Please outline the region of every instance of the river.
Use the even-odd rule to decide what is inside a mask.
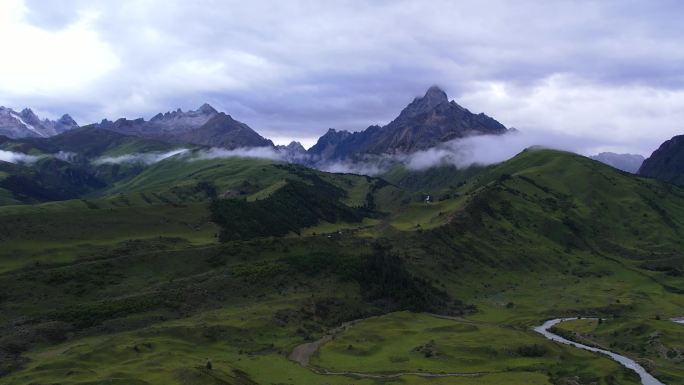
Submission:
[[[572,341],[566,339],[547,330],[561,322],[579,319],[575,317],[572,318],[560,318],[547,321],[542,325],[534,328],[535,331],[541,334],[548,339],[589,351],[606,355],[618,362],[622,365],[636,372],[640,377],[643,385],[666,385],[647,372],[644,368],[633,360],[613,352],[585,345]]]

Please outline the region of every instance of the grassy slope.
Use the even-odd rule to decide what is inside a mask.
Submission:
[[[89,126],[85,126],[48,138],[30,138],[9,140],[0,144],[0,148],[11,151],[16,151],[35,155],[46,154],[53,154],[61,151],[75,153],[86,158],[93,158],[103,156],[116,156],[134,153],[167,151],[179,147],[168,143],[126,135]]]
[[[393,313],[386,316],[369,320],[349,330],[325,345],[320,354],[314,361],[315,365],[336,371],[353,370],[365,372],[416,372],[471,373],[475,370],[486,373],[485,379],[493,374],[516,368],[517,373],[510,378],[508,383],[534,383],[539,381],[538,367],[546,367],[551,378],[577,364],[574,370],[583,377],[598,378],[616,373],[622,377],[621,370],[617,364],[605,359],[596,359],[592,354],[563,347],[548,341],[541,337],[530,336],[526,331],[502,327],[494,324],[469,321],[457,321],[430,316],[405,313]],[[619,380],[628,382],[632,380],[628,374]]]
[[[638,323],[655,315],[682,316],[682,278],[671,274],[682,264],[680,232],[684,203],[680,190],[623,174],[582,157],[550,151],[532,151],[484,173],[452,192],[454,197],[434,204],[410,203],[390,216],[358,225],[365,228],[328,237],[309,231],[303,236],[216,245],[210,224],[197,231],[187,223],[203,224],[206,211],[202,203],[178,207],[153,198],[152,192],[173,190],[167,186],[215,179],[221,188],[250,187],[248,197],[267,197],[284,178],[305,178],[305,170],[281,168],[276,165],[236,159],[214,163],[162,165],[127,185],[140,192],[93,201],[76,201],[0,209],[0,218],[12,218],[5,240],[16,244],[14,251],[0,255],[4,273],[0,274],[4,295],[0,299],[0,335],[29,342],[26,368],[0,380],[4,383],[54,382],[81,383],[97,379],[140,380],[148,383],[249,384],[247,377],[257,383],[314,383],[349,384],[349,377],[317,375],[286,360],[286,354],[297,344],[320,335],[323,330],[344,320],[382,310],[364,299],[357,284],[344,280],[335,270],[307,271],[290,266],[290,260],[306,260],[311,253],[333,256],[340,253],[361,256],[371,248],[367,236],[390,243],[414,273],[426,277],[455,297],[477,305],[479,311],[468,317],[478,330],[471,330],[462,323],[403,313],[359,324],[323,350],[313,363],[326,368],[347,368],[362,371],[421,369],[474,372],[504,370],[508,383],[636,383],[633,377],[611,361],[544,341],[528,329],[543,319],[566,314],[611,314]],[[315,173],[348,190],[348,205],[369,193],[387,211],[400,204],[407,196],[370,178],[345,175],[337,176]],[[434,379],[433,384],[497,384],[503,378],[493,374],[477,378]],[[412,350],[434,339],[443,356],[425,357]],[[539,344],[548,348],[541,357],[520,357],[518,347]],[[655,373],[670,373],[671,363],[656,359]],[[11,326],[19,316],[37,319],[19,329]],[[439,328],[466,328],[461,339]],[[427,383],[425,379],[407,377],[395,383]],[[32,228],[44,222],[46,231],[25,233]],[[63,307],[75,307],[76,313],[54,312]],[[208,358],[214,363],[212,372],[202,368]],[[155,201],[151,205],[139,196],[142,192]],[[27,268],[26,260],[43,262]],[[371,380],[353,380],[360,384],[377,383]],[[71,236],[73,240],[60,244],[61,238]]]
[[[378,179],[350,174],[330,174],[314,170],[301,166],[281,163],[263,159],[243,158],[221,158],[205,160],[177,158],[164,160],[149,167],[134,178],[112,187],[100,195],[110,195],[120,193],[154,192],[172,200],[184,202],[191,198],[198,183],[208,182],[216,186],[218,196],[244,197],[250,200],[266,198],[278,188],[283,186],[286,178],[311,183],[311,178],[319,178],[342,189],[347,193],[342,202],[352,207],[361,207],[368,203],[369,192],[375,199],[376,208],[380,210],[388,210],[396,206],[396,198],[402,196],[403,192],[394,186],[381,183]]]
[[[110,184],[127,180],[134,176],[142,170],[144,165],[135,163],[107,164],[98,165],[93,161],[106,156],[113,157],[138,153],[163,152],[179,147],[161,142],[124,135],[92,127],[83,127],[49,138],[29,138],[3,141],[0,145],[1,149],[31,154],[40,157],[35,163],[17,165],[3,162],[0,166],[3,173],[0,177],[0,206],[27,203],[34,203],[79,198],[95,194]],[[69,157],[69,162],[57,159],[51,156],[59,152]]]
[[[431,248],[450,248],[455,255],[423,264],[436,270],[428,274],[437,274],[445,268],[477,275],[467,281],[481,281],[487,277],[492,287],[465,287],[474,296],[499,295],[498,303],[505,305],[512,297],[529,296],[524,302],[540,301],[534,290],[550,290],[566,300],[549,299],[548,308],[568,308],[605,307],[624,296],[620,307],[626,306],[624,301],[641,303],[644,296],[662,306],[662,313],[675,314],[682,311],[682,279],[676,276],[684,261],[681,254],[682,240],[679,234],[684,223],[684,200],[680,189],[621,173],[601,164],[579,156],[551,151],[527,152],[481,176],[466,187],[466,200],[462,208],[451,214],[452,223],[426,233],[416,239],[418,252],[428,253]],[[511,278],[516,274],[525,274],[530,278],[523,282]],[[521,287],[528,286],[531,291],[527,293]],[[568,292],[571,287],[579,289]]]
[[[587,343],[600,346],[632,356],[640,357],[645,367],[659,372],[666,383],[681,383],[681,379],[684,378],[684,327],[667,319],[618,319],[606,319],[600,323],[595,320],[580,320],[563,323],[557,327],[564,332],[569,332],[568,337]]]
[[[402,165],[398,165],[381,175],[381,177],[398,186],[409,191],[422,192],[430,191],[430,193],[439,197],[440,194],[446,194],[454,191],[474,177],[485,171],[486,167],[473,166],[466,169],[460,169],[454,166],[447,165],[421,170],[410,170]]]

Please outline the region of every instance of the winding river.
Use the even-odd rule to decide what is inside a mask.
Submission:
[[[613,352],[598,348],[589,346],[568,340],[549,331],[550,328],[562,322],[566,321],[577,320],[578,318],[574,317],[572,318],[560,318],[547,321],[542,325],[534,328],[534,331],[538,332],[548,339],[589,351],[603,354],[608,356],[622,365],[636,372],[639,376],[643,385],[665,385],[647,372],[644,368],[633,360]]]
[[[373,374],[346,372],[333,372],[323,369],[314,368],[309,365],[309,360],[311,356],[319,350],[321,346],[330,341],[334,335],[342,332],[357,323],[366,319],[361,319],[353,321],[347,322],[334,329],[316,341],[297,346],[291,353],[288,358],[313,371],[319,374],[326,375],[349,375],[360,378],[396,378],[407,375],[426,377],[479,376],[487,373],[431,373],[427,372],[411,373],[379,374]],[[534,328],[534,331],[542,335],[550,340],[565,344],[589,351],[606,355],[615,361],[628,368],[636,372],[639,376],[643,385],[666,385],[658,380],[646,371],[643,367],[633,360],[613,352],[571,341],[549,331],[549,329],[558,324],[565,321],[577,320],[577,317],[559,318],[546,321],[544,324]],[[684,318],[671,319],[676,323],[684,324]],[[441,317],[443,318],[454,319],[454,317]]]

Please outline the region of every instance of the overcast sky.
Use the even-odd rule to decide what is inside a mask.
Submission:
[[[484,112],[505,124],[540,137],[565,138],[582,153],[607,150],[648,154],[664,140],[684,130],[684,2],[677,0],[535,1],[300,1],[0,0],[0,34],[3,38],[0,60],[0,105],[20,109],[27,106],[44,115],[53,117],[68,112],[81,124],[120,117],[145,117],[176,108],[193,109],[206,101],[277,142],[298,139],[308,146],[329,128],[360,130],[370,125],[387,123],[408,103],[434,83],[442,87],[455,101],[474,112]]]

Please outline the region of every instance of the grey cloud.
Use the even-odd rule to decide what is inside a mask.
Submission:
[[[642,137],[631,121],[648,122],[643,116],[658,116],[658,126],[648,126],[656,143],[670,136],[679,114],[670,107],[648,102],[641,110],[620,107],[647,99],[652,90],[675,93],[684,90],[684,47],[684,27],[680,19],[684,4],[674,0],[639,1],[629,0],[540,2],[532,0],[441,1],[280,1],[195,1],[103,1],[66,0],[58,2],[28,1],[30,23],[52,30],[66,27],[84,13],[99,13],[91,27],[120,60],[119,66],[81,91],[74,94],[0,95],[0,104],[30,105],[57,115],[70,111],[80,123],[104,118],[148,116],[177,107],[191,109],[206,101],[250,125],[265,136],[316,137],[330,127],[359,130],[372,124],[387,123],[414,97],[433,84],[440,84],[460,103],[522,129],[550,129],[572,135],[578,129],[602,145],[615,145],[603,136],[591,136],[592,124],[614,127],[625,134],[621,146],[630,147]],[[560,94],[558,102],[568,109],[554,109],[553,114],[524,107],[527,115],[511,113],[511,100],[479,99],[485,83],[501,83],[525,96],[526,105],[545,104],[535,92],[543,82],[560,75],[567,76],[599,95],[614,94],[617,98],[600,98],[590,116],[574,116],[577,110],[587,112],[584,101],[571,95]],[[619,115],[605,117],[600,110]]]
[[[152,164],[174,156],[181,155],[189,151],[188,149],[178,149],[166,152],[135,153],[112,157],[111,156],[95,159],[92,163],[97,165],[102,164],[138,163],[148,164]]]
[[[408,155],[402,159],[408,169],[421,170],[442,165],[453,165],[459,168],[466,168],[472,166],[483,166],[500,163],[511,158],[525,149],[537,147],[569,151],[579,153],[593,153],[593,148],[595,144],[584,139],[561,134],[545,133],[514,132],[498,136],[489,135],[477,136],[454,140],[433,148]]]
[[[41,157],[24,154],[24,153],[0,150],[0,161],[12,163],[29,163],[27,164],[33,163]]]
[[[231,158],[238,157],[251,158],[266,159],[280,161],[284,159],[281,153],[278,152],[271,147],[253,147],[249,148],[240,148],[231,150],[220,148],[214,148],[203,150],[199,150],[188,157],[188,160],[202,160],[222,158]]]
[[[561,150],[583,154],[596,154],[599,150],[594,142],[581,137],[572,136],[560,133],[524,132],[517,131],[502,135],[482,135],[452,140],[429,149],[408,154],[400,154],[370,157],[364,160],[353,162],[349,161],[335,162],[328,164],[318,165],[317,168],[331,172],[339,172],[372,175],[378,175],[389,170],[393,166],[400,164],[411,170],[424,170],[430,168],[448,165],[452,165],[462,169],[474,166],[484,166],[501,163],[509,159],[526,149],[534,147]]]

